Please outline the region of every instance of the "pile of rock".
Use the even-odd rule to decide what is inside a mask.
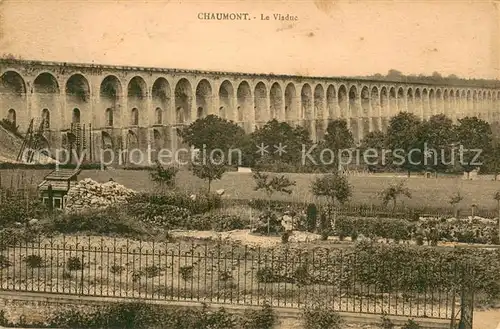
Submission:
[[[122,204],[127,202],[127,198],[134,195],[135,191],[129,189],[124,186],[113,181],[111,181],[101,184],[89,178],[80,181],[73,187],[69,191],[67,195],[66,206],[66,212],[79,212],[89,210],[103,209],[113,205]]]

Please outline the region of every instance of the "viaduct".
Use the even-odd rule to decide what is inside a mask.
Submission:
[[[424,120],[437,113],[444,113],[455,121],[466,116],[476,116],[492,123],[500,121],[500,89],[473,87],[466,85],[452,86],[417,83],[391,82],[351,78],[291,76],[118,66],[14,60],[2,59],[0,63],[0,119],[7,119],[19,126],[19,132],[26,132],[32,117],[43,132],[45,147],[52,149],[66,148],[75,141],[69,137],[77,126],[78,134],[85,137],[80,147],[91,149],[92,157],[102,149],[145,149],[149,146],[153,149],[176,149],[180,144],[176,132],[177,128],[209,114],[215,114],[226,119],[233,120],[249,133],[273,118],[306,127],[315,141],[322,138],[329,120],[344,117],[357,142],[370,131],[386,129],[390,118],[402,111],[412,112]]]

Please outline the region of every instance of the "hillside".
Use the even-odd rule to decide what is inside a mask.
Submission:
[[[10,131],[0,124],[0,163],[19,163],[16,160],[19,152],[21,148],[23,141],[20,137]],[[41,160],[45,163],[48,159],[51,163],[55,160],[45,157]]]

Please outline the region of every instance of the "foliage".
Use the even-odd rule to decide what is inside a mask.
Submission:
[[[408,320],[402,327],[402,329],[419,329],[422,327],[419,324],[412,319],[408,319]]]
[[[383,150],[385,149],[387,137],[386,134],[380,131],[372,131],[367,134],[361,142],[361,150],[366,156],[371,155],[369,160],[367,157],[365,160],[369,170],[373,172],[377,172],[383,170],[387,165],[387,160],[383,154]],[[372,152],[375,151],[375,154]]]
[[[0,255],[0,269],[3,269],[11,266],[12,265],[11,263],[5,255]]]
[[[469,173],[471,171],[475,168],[479,167],[485,160],[486,155],[491,152],[492,142],[492,133],[490,125],[486,122],[476,117],[466,117],[458,120],[458,123],[455,128],[455,132],[459,146],[463,148],[463,154],[461,154],[460,164],[465,172]],[[480,155],[474,150],[481,150]]]
[[[399,114],[391,118],[387,132],[387,145],[397,159],[392,162],[395,165],[407,171],[409,176],[412,171],[416,171],[421,169],[421,165],[415,165],[422,162],[419,154],[411,153],[409,152],[419,147],[418,140],[416,140],[414,136],[418,136],[421,125],[420,119],[415,114],[404,112],[400,112]]]
[[[268,174],[264,174],[258,171],[253,173],[253,177],[255,181],[256,185],[254,188],[255,191],[262,190],[266,193],[269,197],[276,192],[281,193],[290,194],[292,193],[291,186],[295,186],[297,184],[293,181],[291,181],[283,175],[279,177],[277,176],[270,177]]]
[[[242,322],[241,320],[242,329],[272,329],[277,322],[277,316],[271,306],[266,304],[259,310],[246,310],[243,317]]]
[[[214,157],[207,159],[203,159],[198,156],[196,160],[190,164],[190,169],[195,176],[208,182],[208,193],[210,193],[212,181],[216,180],[220,180],[227,169],[226,165],[222,161],[225,159]]]
[[[381,199],[384,206],[385,206],[389,205],[387,204],[392,201],[393,205],[393,211],[395,210],[397,202],[397,199],[401,197],[402,196],[406,196],[407,198],[411,198],[411,193],[409,189],[405,186],[405,181],[402,181],[396,184],[392,184],[388,187],[380,192],[379,195]]]
[[[136,203],[127,207],[129,215],[134,217],[145,223],[169,229],[175,228],[183,225],[188,219],[191,214],[189,210],[171,205],[162,205],[150,203]]]
[[[43,258],[39,255],[28,255],[27,257],[26,255],[25,261],[28,267],[33,268],[38,268],[43,266],[44,262]]]
[[[71,256],[73,257],[69,257],[66,263],[67,269],[70,271],[80,270],[83,269],[83,264],[80,258],[75,256]]]
[[[140,193],[128,199],[128,204],[131,205],[138,203],[148,203],[158,205],[168,205],[175,206],[179,208],[187,209],[192,214],[199,214],[208,212],[222,207],[221,197],[214,193],[202,193],[195,195],[195,197],[187,193],[176,191],[172,191],[159,194]]]
[[[306,210],[307,217],[306,224],[306,228],[308,232],[313,232],[316,230],[317,224],[317,216],[318,210],[315,204],[309,204]]]
[[[171,166],[170,166],[166,168],[158,161],[156,161],[156,170],[150,173],[150,176],[153,181],[157,183],[162,187],[166,187],[173,188],[175,185],[175,178],[179,170],[177,167]]]
[[[278,234],[284,231],[284,229],[282,225],[281,220],[275,213],[270,211],[267,211],[259,215],[259,221],[253,231],[254,233],[265,234]]]
[[[190,218],[188,224],[183,227],[185,229],[208,230],[212,230],[217,232],[221,232],[235,230],[243,229],[248,227],[249,223],[244,221],[241,217],[234,215],[223,214],[213,213],[207,213],[194,216]]]
[[[8,196],[3,199],[0,205],[0,228],[7,227],[11,225],[16,222],[24,223],[28,221],[33,218],[40,218],[46,211],[45,207],[39,200],[35,199],[28,199],[22,198],[15,196]]]
[[[395,325],[394,324],[386,315],[387,314],[383,314],[381,318],[380,328],[383,329],[394,329]]]
[[[313,182],[311,186],[311,190],[314,195],[318,197],[322,196],[328,198],[332,206],[335,204],[335,200],[342,204],[346,202],[350,198],[352,194],[351,187],[349,184],[346,176],[336,173],[332,173],[321,177],[317,177]]]
[[[306,307],[303,312],[304,328],[307,329],[342,329],[343,321],[339,314],[335,311],[333,307],[321,306],[315,305]]]

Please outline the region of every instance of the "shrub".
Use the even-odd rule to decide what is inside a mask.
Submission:
[[[41,256],[37,255],[28,255],[25,259],[25,261],[28,267],[33,268],[38,268],[43,266],[43,259]]]
[[[147,278],[153,278],[159,276],[161,271],[161,268],[155,265],[153,265],[144,268],[144,272]]]
[[[272,329],[277,322],[277,317],[271,306],[266,304],[259,310],[245,310],[244,317],[242,323],[242,329]]]
[[[193,266],[182,266],[181,268],[180,266],[179,272],[181,276],[181,278],[185,281],[192,279],[193,275]]]
[[[220,196],[214,193],[203,193],[199,194],[193,199],[190,194],[176,191],[172,191],[161,194],[156,194],[140,193],[128,199],[128,204],[133,205],[138,203],[143,204],[152,204],[160,206],[167,206],[165,205],[174,206],[183,209],[187,209],[192,214],[202,214],[222,207],[222,201]]]
[[[308,307],[304,309],[303,314],[304,325],[304,329],[341,329],[343,321],[339,314],[331,308],[318,306],[314,306],[312,307]]]
[[[419,329],[422,327],[412,319],[408,319],[408,320],[402,327],[402,329]]]
[[[306,227],[308,232],[313,232],[316,230],[317,226],[317,215],[318,211],[316,205],[314,204],[309,204],[306,211],[307,217]]]
[[[258,270],[256,274],[257,281],[260,283],[271,283],[276,282],[276,278],[273,269],[266,267],[258,269]]]
[[[66,265],[67,265],[67,269],[70,271],[80,270],[83,269],[83,265],[80,258],[75,256],[68,258]]]
[[[112,274],[119,275],[126,269],[122,266],[116,265],[112,265],[110,268],[110,271]]]
[[[394,329],[395,326],[393,322],[384,314],[381,318],[380,328],[383,329]]]
[[[12,265],[11,263],[6,256],[2,255],[0,255],[0,269],[3,269],[11,266]]]

